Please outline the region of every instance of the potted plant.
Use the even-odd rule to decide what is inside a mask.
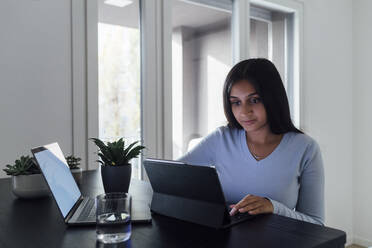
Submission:
[[[33,158],[31,158],[28,156],[21,156],[20,159],[15,160],[14,166],[8,164],[4,170],[6,174],[12,176],[12,190],[15,195],[20,198],[37,198],[49,195],[49,189],[42,175]]]
[[[74,178],[77,183],[79,184],[81,183],[82,175],[82,169],[79,167],[81,159],[80,157],[76,157],[72,155],[65,157],[67,163]]]
[[[128,192],[131,176],[131,165],[129,162],[131,159],[136,158],[145,147],[140,145],[136,145],[138,141],[132,143],[125,147],[125,143],[123,138],[113,142],[109,142],[105,143],[99,139],[95,138],[92,138],[93,141],[97,146],[99,148],[98,155],[101,159],[97,161],[101,164],[101,173],[104,189],[106,193],[111,192]]]

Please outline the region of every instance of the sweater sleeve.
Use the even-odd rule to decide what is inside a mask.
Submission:
[[[218,146],[218,141],[219,129],[217,129],[217,130],[211,133],[200,141],[194,148],[181,157],[176,160],[189,164],[194,165],[204,165],[206,166],[213,165],[215,161],[215,158],[216,150]]]
[[[274,213],[280,215],[304,221],[316,224],[324,225],[324,172],[322,159],[319,147],[315,141],[308,147],[308,148],[304,157],[303,168],[299,180],[300,187],[297,204],[295,210],[289,208],[283,204],[275,200],[269,199],[272,203],[274,208]]]

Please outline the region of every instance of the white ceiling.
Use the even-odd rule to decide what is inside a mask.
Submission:
[[[173,0],[172,13],[172,25],[174,29],[180,26],[184,26],[194,28],[199,28],[223,22],[231,18],[231,14],[227,11],[215,8],[206,7],[202,5],[180,0]],[[103,0],[98,0],[99,16],[99,22],[130,27],[135,28],[139,28],[139,0],[134,0],[132,4],[124,7],[117,7],[105,4]],[[142,0],[146,2],[150,0]]]

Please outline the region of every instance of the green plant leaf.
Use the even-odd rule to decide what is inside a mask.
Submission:
[[[90,139],[94,141],[93,142],[98,146],[100,153],[101,151],[102,156],[104,156],[107,161],[111,161],[113,160],[112,155],[110,151],[110,149],[108,145],[111,143],[109,141],[107,146],[103,141],[102,141],[96,138],[92,138]]]
[[[36,162],[29,156],[21,156],[19,159],[15,160],[14,165],[6,165],[6,167],[7,168],[3,169],[7,174],[8,175],[16,176],[19,175],[24,175],[35,174],[40,173],[40,171],[36,164]]]
[[[123,165],[124,164],[128,164],[129,162],[129,160],[127,156],[128,155],[128,151],[130,151],[132,147],[138,143],[140,141],[136,141],[132,143],[122,152],[119,164]]]
[[[129,160],[139,155],[141,150],[145,148],[144,146],[135,146],[139,141],[134,142],[125,149],[125,141],[122,137],[116,141],[104,143],[104,142],[96,138],[91,138],[96,145],[99,149],[98,155],[100,158],[100,163],[106,165],[115,166],[127,164]]]
[[[133,146],[137,144],[139,141],[136,141],[132,143],[124,150],[124,155],[127,156],[127,155]]]
[[[93,141],[103,153],[104,152],[107,150],[107,147],[104,143],[104,142],[96,138],[91,138],[92,141],[93,139]]]
[[[65,157],[67,163],[70,169],[74,169],[79,168],[80,163],[81,159],[81,158],[73,156],[74,155],[70,155],[70,156]]]
[[[118,149],[123,150],[124,150],[124,142],[123,138],[121,138],[117,141],[117,145]]]
[[[137,146],[135,147],[130,151],[129,152],[126,157],[127,157],[127,159],[128,161],[132,159],[133,158],[139,157],[137,156],[140,154],[141,150],[145,148],[144,146]]]
[[[103,162],[101,163],[106,164],[110,164],[110,160],[105,157],[102,153],[98,153],[98,155],[101,159]]]

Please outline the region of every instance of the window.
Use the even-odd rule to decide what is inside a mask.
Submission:
[[[105,0],[99,1],[98,10],[98,35],[99,93],[99,138],[105,141],[112,141],[123,137],[128,144],[141,139],[140,74],[140,40],[139,17],[139,1],[113,1]],[[131,160],[132,166],[132,177],[140,178],[140,163],[138,159]]]

